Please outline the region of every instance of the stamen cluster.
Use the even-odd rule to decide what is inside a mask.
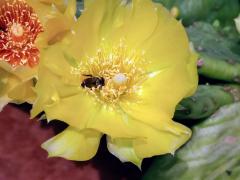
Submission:
[[[92,94],[97,97],[97,99],[103,102],[112,104],[116,104],[120,100],[126,99],[130,100],[132,99],[136,100],[138,92],[140,91],[142,82],[146,79],[146,72],[144,68],[146,66],[146,62],[143,54],[139,55],[140,54],[130,50],[122,43],[120,43],[119,46],[110,49],[104,48],[98,49],[96,57],[89,57],[87,63],[83,66],[82,70],[82,74],[90,74],[94,77],[99,77],[104,78],[105,83],[104,86],[88,90],[88,92]]]

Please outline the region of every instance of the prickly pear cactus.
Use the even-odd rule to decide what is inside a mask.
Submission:
[[[173,7],[178,7],[179,9],[180,19],[182,19],[184,24],[188,25],[191,24],[196,21],[204,21],[211,22],[215,20],[215,19],[219,19],[222,23],[226,24],[227,23],[231,23],[232,19],[236,17],[238,14],[240,10],[239,9],[239,1],[237,0],[227,0],[229,1],[223,0],[153,0],[156,2],[161,3],[170,9]]]
[[[239,56],[240,48],[239,43],[227,37],[223,36],[210,24],[203,22],[199,22],[187,28],[187,31],[190,39],[193,43],[196,50],[199,54],[200,58],[198,62],[198,70],[199,74],[209,78],[227,81],[228,82],[233,82],[240,83],[240,54]]]
[[[238,85],[226,85],[222,86],[210,85],[199,85],[197,90],[195,94],[191,97],[182,100],[180,103],[177,107],[174,118],[179,119],[185,120],[196,119],[200,119],[209,117],[211,115],[217,111],[221,106],[229,104],[240,101],[240,86]]]
[[[175,156],[169,155],[156,158],[154,163],[143,178],[143,180],[240,180],[240,107],[240,103],[237,103],[229,105],[223,107],[212,116],[194,127],[192,139],[181,149],[177,152]]]
[[[190,39],[193,43],[196,50],[200,53],[211,57],[218,58],[222,60],[229,61],[230,64],[231,59],[233,64],[236,60],[236,62],[240,62],[240,56],[238,53],[240,50],[240,46],[236,42],[221,35],[211,24],[204,22],[197,22],[187,28],[187,31]]]

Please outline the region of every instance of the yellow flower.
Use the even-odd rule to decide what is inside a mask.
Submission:
[[[0,44],[0,69],[2,76],[0,76],[0,82],[5,82],[0,85],[4,86],[0,91],[0,102],[1,106],[12,100],[17,101],[24,102],[26,101],[31,103],[34,99],[34,93],[32,89],[33,85],[32,78],[37,76],[37,71],[40,53],[41,50],[49,45],[53,44],[58,41],[69,31],[74,21],[76,9],[76,0],[71,0],[65,5],[63,0],[44,0],[39,1],[31,0],[5,0],[0,2],[0,37],[1,35]]]
[[[194,92],[197,86],[196,55],[190,50],[187,35],[181,23],[174,19],[164,7],[149,0],[135,0],[131,2],[118,0],[99,0],[97,1],[87,1],[86,8],[70,34],[65,37],[62,42],[54,45],[45,51],[39,69],[39,80],[36,86],[36,90],[38,97],[31,112],[33,117],[45,110],[48,120],[58,119],[64,121],[70,125],[66,130],[43,144],[43,148],[47,150],[50,156],[59,156],[72,160],[87,160],[95,156],[101,136],[106,133],[109,151],[124,162],[129,161],[139,166],[143,158],[166,153],[172,153],[190,138],[192,132],[188,128],[172,120],[176,106],[182,98],[189,96]]]

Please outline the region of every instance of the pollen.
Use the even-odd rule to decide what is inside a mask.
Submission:
[[[86,89],[88,93],[96,97],[97,100],[103,103],[107,104],[116,105],[119,101],[136,99],[141,88],[142,82],[146,80],[147,74],[145,69],[146,63],[143,53],[138,53],[124,45],[125,44],[121,43],[116,47],[110,48],[105,46],[102,48],[98,49],[96,56],[92,57],[88,57],[81,71],[82,74],[90,74],[94,77],[100,77],[104,79],[105,83],[101,88],[90,89]]]
[[[39,51],[35,44],[34,44],[37,37],[40,32],[43,32],[43,27],[38,19],[37,15],[33,10],[25,1],[21,0],[5,0],[3,4],[1,5],[0,10],[0,60],[3,60],[9,63],[12,67],[16,67],[20,65],[28,65],[32,67],[38,64],[39,58]]]

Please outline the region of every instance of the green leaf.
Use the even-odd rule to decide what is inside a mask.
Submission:
[[[156,158],[153,164],[143,178],[143,180],[216,180],[236,180],[240,179],[240,108],[240,103],[237,103],[225,106],[208,119],[197,125],[193,129],[193,135],[191,140],[173,156],[171,155],[161,156]]]

